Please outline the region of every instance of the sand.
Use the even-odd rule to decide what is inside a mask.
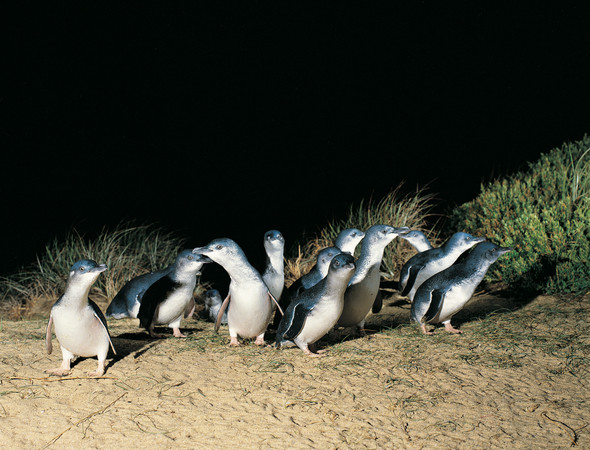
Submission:
[[[95,369],[95,358],[79,360],[66,378],[48,377],[43,370],[59,367],[61,355],[54,336],[54,353],[47,356],[44,343],[45,320],[3,321],[0,327],[0,440],[3,448],[432,448],[590,448],[590,328],[588,324],[590,297],[576,298],[537,297],[527,302],[490,293],[476,296],[454,322],[465,332],[461,335],[449,335],[440,327],[434,336],[421,336],[416,324],[409,323],[409,306],[394,295],[386,299],[384,311],[368,320],[369,337],[360,338],[343,333],[331,334],[320,342],[328,354],[322,358],[308,358],[298,349],[259,348],[252,344],[230,349],[226,326],[215,335],[212,323],[197,318],[184,321],[182,329],[189,337],[151,340],[134,319],[108,320],[118,358],[110,360],[104,378],[88,379],[86,373]]]

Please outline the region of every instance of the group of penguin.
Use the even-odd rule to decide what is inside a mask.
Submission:
[[[468,301],[492,264],[503,254],[511,250],[463,232],[457,232],[440,247],[434,249],[422,231],[380,224],[371,227],[365,232],[354,228],[342,230],[332,246],[319,251],[314,268],[285,289],[283,252],[285,241],[280,231],[272,230],[263,235],[267,264],[262,274],[251,265],[239,245],[229,238],[215,239],[205,246],[181,251],[173,264],[159,271],[142,275],[131,280],[119,291],[107,308],[106,316],[115,318],[136,317],[152,337],[159,337],[154,331],[154,325],[169,325],[175,337],[185,337],[180,330],[181,319],[194,313],[193,295],[198,276],[204,264],[217,263],[228,273],[230,280],[228,296],[222,301],[218,290],[213,289],[205,293],[205,305],[218,331],[222,323],[227,323],[231,346],[240,346],[240,339],[255,339],[255,345],[265,345],[265,333],[270,324],[276,331],[275,347],[296,345],[307,355],[316,357],[323,353],[315,348],[315,343],[335,327],[355,327],[365,336],[364,325],[369,312],[379,313],[383,304],[379,292],[381,263],[386,246],[397,237],[407,240],[418,251],[402,266],[398,290],[411,301],[411,318],[419,323],[423,334],[433,334],[426,325],[442,323],[448,332],[461,333],[450,324],[451,319]],[[76,262],[71,268],[64,293],[52,307],[46,333],[47,352],[51,353],[52,323],[61,347],[63,358],[61,368],[45,371],[53,375],[63,376],[70,373],[70,362],[75,356],[98,358],[98,368],[88,376],[103,376],[109,347],[115,353],[104,314],[88,296],[91,287],[107,266],[87,259]],[[356,246],[362,242],[358,259],[353,257]]]

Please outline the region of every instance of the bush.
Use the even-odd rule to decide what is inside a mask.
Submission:
[[[42,300],[43,308],[36,308],[36,313],[50,305],[63,293],[68,274],[73,263],[81,259],[92,259],[99,263],[105,263],[109,270],[99,277],[92,289],[93,294],[110,300],[127,281],[141,274],[160,269],[173,262],[179,251],[183,249],[183,241],[172,234],[152,225],[135,225],[123,222],[113,230],[105,229],[90,240],[73,229],[63,240],[55,238],[45,246],[44,252],[37,257],[37,262],[22,269],[10,276],[0,278],[0,295],[3,315],[13,318],[30,315],[31,304]]]
[[[351,205],[347,218],[332,220],[311,239],[297,249],[298,253],[287,260],[285,273],[288,285],[310,270],[316,262],[317,255],[321,249],[332,246],[338,234],[344,229],[355,228],[365,231],[370,227],[377,224],[385,224],[397,227],[405,226],[423,231],[434,244],[437,234],[426,228],[427,219],[431,217],[430,212],[434,195],[419,189],[412,193],[403,195],[401,184],[376,203],[371,198],[368,202],[362,201],[357,205]],[[417,252],[404,240],[396,238],[385,249],[382,267],[384,277],[391,280],[398,275],[404,262],[412,255]],[[357,257],[362,244],[362,240],[355,253]]]
[[[581,141],[565,144],[560,148],[541,155],[540,160],[529,164],[528,170],[482,186],[477,198],[456,208],[451,214],[449,224],[452,230],[462,229],[475,235],[481,235],[501,245],[515,247],[515,251],[509,253],[495,263],[488,273],[488,280],[506,282],[518,287],[551,293],[584,293],[590,289],[590,138],[585,136]]]

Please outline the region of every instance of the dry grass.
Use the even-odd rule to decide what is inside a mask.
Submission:
[[[313,236],[297,248],[297,253],[287,258],[285,268],[285,276],[287,286],[308,272],[316,263],[317,254],[324,248],[332,246],[338,234],[344,229],[355,228],[365,231],[372,226],[378,224],[386,224],[397,227],[405,226],[422,231],[435,246],[438,242],[438,233],[435,226],[427,227],[433,217],[431,213],[432,203],[435,199],[435,195],[422,188],[408,194],[402,194],[403,184],[400,184],[383,198],[376,201],[372,198],[367,201],[362,201],[357,205],[351,206],[348,215],[343,219],[335,220],[329,223]],[[403,265],[415,252],[412,246],[402,239],[395,239],[385,250],[382,267],[384,277],[390,280],[394,279]],[[356,251],[357,256],[362,245],[362,240]]]

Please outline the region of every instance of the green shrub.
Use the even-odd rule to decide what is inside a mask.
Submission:
[[[417,189],[415,192],[403,195],[401,184],[378,201],[362,201],[357,205],[351,205],[346,218],[333,220],[320,230],[314,238],[307,241],[303,248],[298,247],[298,254],[288,260],[286,267],[286,276],[289,281],[293,281],[309,271],[316,261],[317,255],[320,250],[326,247],[332,246],[340,231],[350,228],[355,228],[365,231],[370,227],[377,224],[385,224],[397,227],[405,226],[423,231],[434,244],[436,240],[436,234],[426,227],[434,197],[432,193],[426,193],[424,189]],[[386,247],[382,264],[383,276],[388,279],[393,279],[397,277],[403,264],[415,251],[406,241],[396,238]],[[355,253],[357,257],[362,244],[362,240]]]
[[[565,144],[560,148],[541,155],[540,160],[529,164],[528,170],[482,186],[477,198],[456,208],[451,214],[449,224],[451,230],[464,230],[473,234],[485,236],[490,240],[505,246],[511,246],[516,249],[499,260],[489,271],[488,280],[505,282],[520,287],[550,293],[583,293],[590,289],[590,138],[585,136],[581,141]]]
[[[143,273],[160,269],[173,262],[179,251],[183,249],[183,241],[171,233],[151,225],[135,225],[124,222],[112,230],[104,229],[97,236],[90,239],[73,230],[63,239],[55,238],[46,245],[43,253],[38,255],[36,263],[27,266],[9,276],[0,278],[0,299],[3,311],[14,318],[18,318],[16,310],[25,315],[29,303],[41,298],[56,300],[63,291],[72,264],[81,259],[92,259],[108,266],[108,271],[98,278],[93,287],[93,294],[110,300],[127,281]]]

